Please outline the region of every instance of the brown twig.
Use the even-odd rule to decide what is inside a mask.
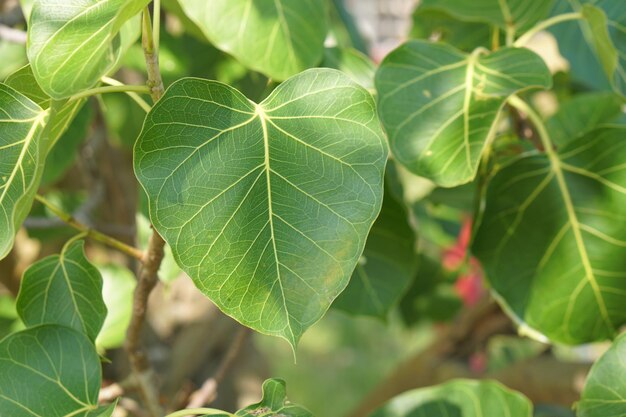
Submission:
[[[217,392],[218,386],[223,380],[227,373],[233,365],[235,361],[242,349],[247,338],[251,333],[249,328],[245,327],[241,327],[235,336],[215,373],[211,378],[207,379],[199,389],[191,394],[189,402],[186,408],[198,408],[209,404],[217,398]]]
[[[160,403],[155,381],[156,377],[147,357],[141,346],[141,334],[145,322],[149,295],[158,282],[157,274],[163,259],[165,242],[155,229],[153,230],[143,262],[143,267],[139,273],[137,286],[135,290],[133,302],[133,312],[128,330],[125,346],[136,383],[145,405],[153,417],[161,417],[163,413]],[[164,89],[159,67],[158,54],[153,41],[152,28],[149,10],[146,6],[143,13],[142,26],[142,45],[144,52],[148,76],[148,83],[154,103],[162,97]]]

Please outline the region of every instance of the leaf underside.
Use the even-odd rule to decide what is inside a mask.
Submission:
[[[225,312],[242,323],[260,332],[283,337],[294,346],[304,330],[316,322],[345,287],[363,250],[367,234],[380,209],[382,197],[382,179],[387,156],[387,148],[376,118],[374,102],[368,92],[338,71],[325,69],[307,71],[283,83],[260,105],[253,103],[232,87],[208,80],[184,79],[173,84],[148,116],[135,148],[135,171],[149,198],[151,219],[157,230],[170,245],[178,263],[192,278],[198,287]]]

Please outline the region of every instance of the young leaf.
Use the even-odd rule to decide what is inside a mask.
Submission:
[[[570,141],[587,133],[596,128],[600,125],[617,119],[622,112],[622,100],[616,94],[610,93],[588,93],[578,95],[562,104],[557,113],[552,116],[547,122],[547,128],[556,146],[564,146]]]
[[[180,4],[189,18],[201,28],[208,39],[218,48],[231,54],[247,67],[263,73],[274,80],[281,81],[319,63],[322,58],[327,30],[327,17],[326,2],[322,0],[300,0],[296,1],[278,0],[180,0]]]
[[[414,173],[428,178],[442,186],[450,187],[469,182],[475,177],[483,150],[494,135],[499,113],[507,97],[518,91],[534,87],[547,88],[552,84],[549,71],[541,58],[527,49],[506,48],[488,55],[481,55],[481,49],[468,55],[447,45],[415,40],[404,44],[387,56],[376,75],[376,86],[379,93],[379,114],[388,134],[392,151],[396,159]]]
[[[553,160],[540,155],[521,158],[498,172],[488,186],[485,211],[475,237],[473,252],[480,259],[493,288],[517,320],[557,342],[579,344],[613,337],[621,325],[626,324],[626,312],[623,307],[626,302],[626,218],[622,213],[626,202],[626,171],[623,162],[626,157],[625,126],[598,129],[561,147]]]
[[[482,417],[491,416],[532,417],[532,403],[520,393],[510,390],[496,382],[486,381],[456,380],[441,385],[409,391],[396,397],[371,415],[371,417],[403,417],[414,416],[443,417]]]
[[[610,86],[621,95],[626,97],[626,43],[623,38],[626,34],[626,10],[622,0],[598,0],[578,1],[558,0],[552,14],[560,14],[574,12],[582,12],[584,19],[581,23],[576,21],[562,23],[550,29],[557,39],[560,51],[566,59],[570,61],[572,74],[577,79],[597,89],[605,89]]]
[[[527,29],[544,18],[548,15],[554,0],[474,0],[470,1],[464,0],[423,0],[420,7],[425,9],[430,8],[444,11],[456,18],[460,20],[475,22],[487,22],[506,30],[510,28],[518,33],[523,30]]]
[[[578,417],[618,417],[623,416],[626,409],[626,386],[624,382],[626,378],[626,338],[626,333],[617,338],[611,347],[593,366],[588,376],[582,393],[582,397],[578,405]]]
[[[148,4],[150,0],[40,0],[34,4],[31,14],[28,35],[28,56],[36,79],[44,92],[53,99],[63,99],[93,86],[116,65],[123,48],[120,32],[123,24],[134,16]]]
[[[30,209],[41,178],[46,153],[48,146],[41,138],[44,124],[47,114],[36,104],[26,97],[4,84],[0,84],[0,259],[4,258],[12,248],[16,232],[27,215]]]
[[[57,324],[70,327],[84,334],[93,341],[99,333],[105,318],[107,310],[102,297],[102,278],[99,272],[84,255],[84,241],[75,241],[64,247],[60,255],[49,256],[33,264],[25,271],[19,295],[17,299],[17,309],[20,317],[27,326],[33,326],[41,324]]]
[[[402,204],[398,202],[387,191],[380,214],[368,236],[364,252],[351,278],[350,283],[333,304],[337,308],[356,315],[367,315],[385,319],[391,309],[398,301],[409,285],[416,271],[417,262],[417,255],[415,251],[416,236],[408,222],[407,212]]]
[[[217,82],[198,79],[183,79],[173,84],[149,114],[135,148],[135,168],[137,176],[148,195],[151,219],[157,230],[170,245],[181,268],[190,275],[198,287],[226,313],[246,325],[265,334],[281,336],[294,346],[304,331],[319,319],[347,284],[363,250],[367,234],[380,209],[382,198],[382,181],[388,150],[377,120],[373,100],[367,91],[336,70],[317,69],[307,71],[282,83],[262,104],[255,104],[233,88]]]
[[[270,416],[297,417],[314,417],[311,413],[303,407],[293,404],[287,400],[286,393],[286,385],[284,381],[279,379],[269,379],[264,382],[263,387],[263,397],[260,402],[237,412],[234,416],[243,417]]]
[[[110,417],[113,411],[113,406],[98,407],[98,394],[101,383],[101,370],[99,358],[91,341],[82,334],[64,326],[44,325],[28,329],[9,336],[0,342],[0,387],[0,415],[15,417],[31,417],[35,416],[58,417]]]

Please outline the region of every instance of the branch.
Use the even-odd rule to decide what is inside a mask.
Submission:
[[[218,386],[222,381],[234,363],[242,348],[247,338],[251,333],[249,328],[242,326],[235,336],[214,375],[203,383],[200,389],[191,394],[190,400],[186,408],[190,409],[199,408],[211,403],[216,399]]]
[[[145,405],[153,417],[161,417],[163,413],[159,400],[159,396],[155,381],[155,376],[147,357],[141,346],[141,334],[146,318],[148,299],[151,292],[158,282],[157,274],[163,259],[165,242],[154,228],[143,262],[143,267],[139,273],[137,286],[134,293],[133,304],[133,312],[127,333],[127,337],[125,345],[134,378]],[[142,45],[144,52],[148,76],[148,84],[153,99],[155,103],[162,97],[164,90],[158,62],[158,54],[154,46],[152,28],[149,11],[147,7],[143,11],[142,28]],[[155,9],[155,14],[161,11]]]
[[[61,210],[41,195],[36,195],[34,198],[45,206],[64,223],[77,230],[86,234],[86,236],[92,239],[118,250],[142,262],[144,258],[144,253],[140,250],[124,243],[114,238],[93,229],[81,223],[71,215]]]
[[[371,392],[362,401],[348,417],[366,417],[390,399],[408,390],[436,385],[452,379],[463,378],[495,379],[514,389],[518,390],[536,402],[558,403],[568,407],[579,398],[579,391],[574,382],[588,371],[588,365],[558,362],[555,358],[545,355],[519,362],[499,371],[478,376],[469,368],[467,356],[476,351],[493,335],[510,332],[512,326],[509,319],[500,310],[495,303],[484,301],[475,308],[467,311],[454,323],[447,328],[434,340],[430,346],[400,365]]]

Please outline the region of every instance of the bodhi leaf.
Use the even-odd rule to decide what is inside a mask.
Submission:
[[[103,280],[102,297],[106,305],[107,314],[101,329],[96,340],[96,346],[100,349],[111,349],[121,347],[126,339],[126,332],[131,319],[132,311],[133,295],[136,284],[136,279],[133,273],[126,268],[115,264],[100,266],[98,268],[102,275]]]
[[[572,140],[595,129],[599,124],[610,122],[618,118],[622,111],[622,101],[619,96],[612,93],[588,93],[581,94],[562,104],[557,113],[552,116],[547,122],[547,128],[556,146],[563,146]]]
[[[301,417],[314,417],[306,408],[293,404],[287,400],[286,393],[286,385],[284,381],[279,379],[270,379],[265,381],[262,388],[263,392],[263,396],[260,402],[237,412],[234,416],[241,417],[260,417],[264,416]]]
[[[497,382],[484,381],[456,380],[442,385],[409,391],[396,397],[374,413],[369,417],[407,417],[411,416],[446,417],[482,417],[487,416],[532,417],[532,403],[521,394],[506,388]]]
[[[577,417],[618,417],[623,416],[626,409],[626,387],[624,383],[626,376],[626,333],[615,340],[611,347],[592,367],[588,376],[582,393],[582,397],[577,407],[578,411]]]
[[[571,72],[576,79],[597,89],[606,89],[612,86],[615,91],[626,97],[626,9],[622,0],[558,0],[552,13],[554,15],[575,12],[581,12],[584,20],[578,21],[565,22],[550,29],[557,39],[560,51],[571,64]]]
[[[525,157],[510,164],[497,173],[488,186],[483,219],[478,228],[473,245],[473,252],[481,261],[492,287],[518,322],[527,327],[531,335],[537,331],[554,341],[572,344],[579,344],[613,337],[620,326],[626,323],[626,234],[626,216],[622,213],[626,202],[626,170],[623,162],[626,157],[625,126],[600,128],[568,143],[550,158],[540,155]]]
[[[60,254],[47,257],[35,263],[25,271],[17,301],[17,309],[20,317],[27,326],[34,326],[40,324],[57,324],[67,326],[83,333],[93,341],[102,327],[107,311],[102,296],[102,277],[99,272],[85,257],[83,241],[71,241],[63,249]]]
[[[180,4],[188,17],[202,29],[206,37],[218,48],[231,54],[247,67],[263,73],[274,80],[281,81],[306,69],[317,65],[322,59],[327,31],[327,17],[326,2],[322,0],[300,0],[296,1],[278,0],[180,0]]]
[[[24,330],[9,336],[0,342],[0,384],[0,415],[15,417],[31,417],[35,416],[56,417],[110,417],[115,405],[98,407],[98,395],[101,383],[101,370],[100,361],[92,342],[82,334],[64,326],[50,325],[43,325]]]
[[[448,45],[416,40],[405,43],[386,57],[376,76],[376,86],[379,93],[379,114],[388,134],[392,151],[396,159],[414,173],[429,178],[441,186],[450,187],[470,182],[475,176],[483,150],[494,135],[500,111],[507,97],[518,91],[534,87],[547,89],[551,84],[550,72],[541,58],[528,49],[505,48],[488,55],[482,55],[480,50],[468,55]]]
[[[170,245],[178,264],[223,311],[245,325],[263,333],[283,337],[294,346],[304,331],[319,319],[347,284],[365,245],[366,236],[380,209],[387,147],[376,117],[373,100],[367,91],[336,70],[314,68],[284,82],[261,104],[255,104],[233,88],[218,82],[199,79],[183,79],[173,84],[149,114],[135,148],[135,171],[148,196],[151,220],[157,230]]]
[[[63,99],[93,86],[115,66],[123,50],[122,39],[119,32],[123,24],[137,14],[148,4],[150,0],[40,0],[34,4],[29,21],[28,40],[28,56],[38,83],[46,94],[55,99]]]
[[[359,315],[367,315],[385,319],[390,310],[399,300],[408,287],[417,269],[417,255],[415,251],[416,237],[408,221],[408,215],[402,204],[397,202],[387,191],[380,214],[374,225],[368,237],[364,252],[353,274],[348,286],[335,302],[333,306],[352,314]]]
[[[471,1],[463,0],[423,0],[420,7],[425,9],[430,8],[444,11],[456,18],[460,20],[478,22],[485,22],[493,24],[503,29],[509,28],[513,31],[517,32],[527,29],[536,23],[548,16],[548,15],[554,0],[475,0]]]
[[[16,232],[27,215],[30,209],[43,172],[47,144],[41,140],[43,128],[47,113],[26,97],[4,84],[0,84],[0,259],[4,258],[12,248]]]

